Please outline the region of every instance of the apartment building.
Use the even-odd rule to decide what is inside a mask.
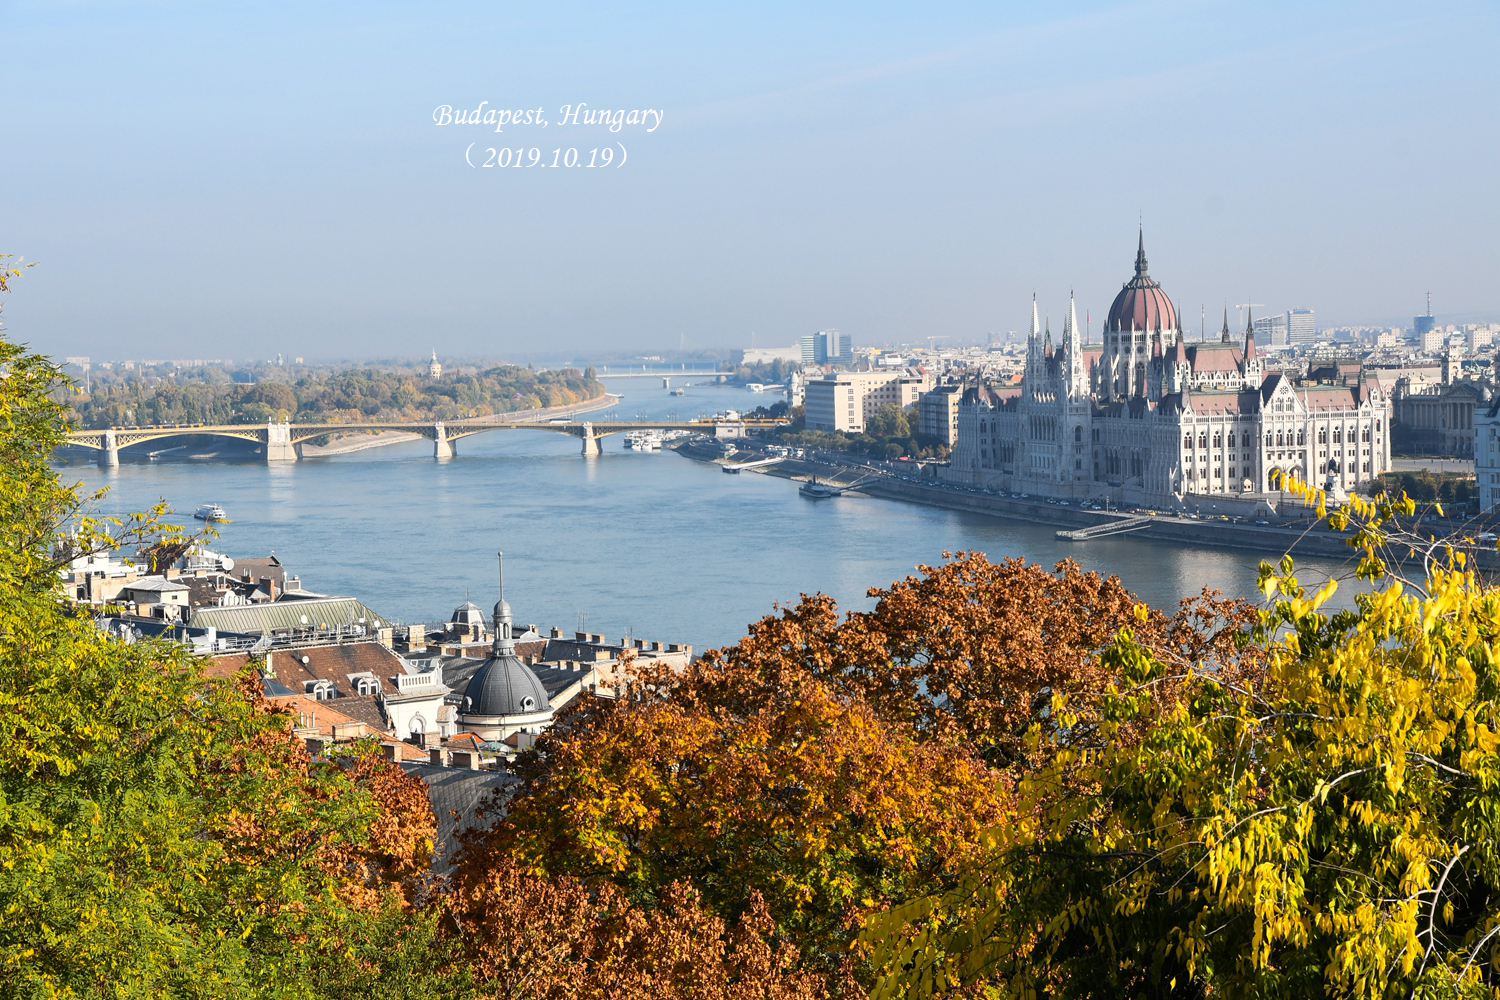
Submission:
[[[932,387],[928,375],[906,370],[867,372],[838,372],[807,382],[805,389],[806,425],[809,430],[854,433],[863,433],[867,422],[883,405],[890,404],[903,408],[919,402],[922,394]]]

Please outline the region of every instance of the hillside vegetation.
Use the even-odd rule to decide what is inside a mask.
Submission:
[[[150,380],[139,378],[95,382],[90,393],[68,398],[79,426],[90,429],[117,426],[164,424],[245,424],[287,419],[299,423],[346,423],[364,421],[447,420],[573,404],[598,398],[605,391],[591,369],[581,373],[574,369],[540,372],[507,364],[475,374],[446,374],[436,379],[412,373],[358,369],[304,377],[291,384],[267,380],[251,385],[199,378]]]

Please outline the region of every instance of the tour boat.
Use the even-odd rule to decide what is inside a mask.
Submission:
[[[817,482],[815,476],[811,481],[804,483],[798,491],[802,496],[814,499],[830,498],[836,496],[837,492],[828,486]]]
[[[670,395],[675,396],[685,396],[686,393],[684,388],[675,388],[670,390]]]
[[[223,508],[219,504],[203,504],[192,516],[196,519],[207,522],[230,523],[230,520]]]

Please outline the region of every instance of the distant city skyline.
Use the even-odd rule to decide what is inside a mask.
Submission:
[[[974,340],[1025,328],[1032,295],[1059,322],[1071,290],[1096,322],[1129,272],[1140,224],[1156,278],[1190,319],[1249,301],[1315,310],[1318,327],[1410,325],[1432,291],[1439,325],[1500,319],[1493,168],[1500,142],[1490,120],[1500,86],[1500,13],[1493,5],[1088,3],[1067,8],[950,4],[917,9],[774,5],[736,12],[681,4],[626,11],[587,7],[499,8],[477,3],[197,6],[91,2],[17,5],[6,10],[8,93],[0,251],[38,260],[6,305],[8,336],[60,357],[274,357],[497,356],[663,349],[790,345],[819,330],[839,329],[859,345]],[[551,168],[571,148],[597,161],[611,148],[608,167]],[[477,112],[475,125],[452,124],[454,109]],[[521,124],[486,124],[502,108]],[[581,123],[607,110],[610,124]]]

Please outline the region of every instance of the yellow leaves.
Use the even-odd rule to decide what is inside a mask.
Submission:
[[[1338,588],[1338,579],[1330,578],[1317,592],[1310,603],[1310,610],[1317,610],[1332,597]]]

